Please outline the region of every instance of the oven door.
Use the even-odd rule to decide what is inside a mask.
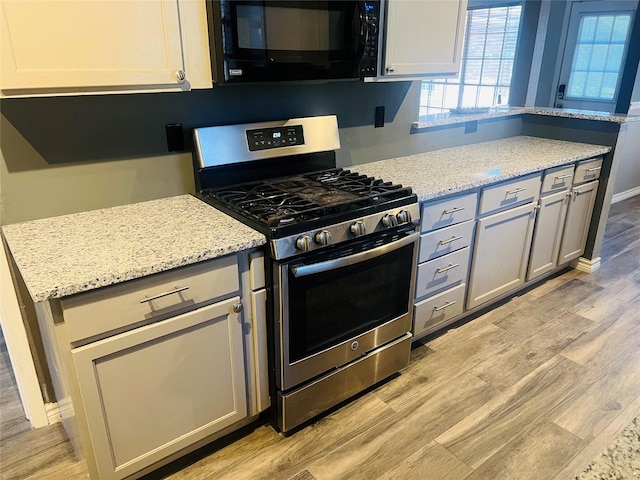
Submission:
[[[221,23],[225,82],[246,82],[358,78],[368,33],[364,1],[355,0],[329,1],[313,0],[260,1],[250,0],[221,0]]]
[[[276,271],[276,344],[280,364],[276,371],[277,386],[284,391],[335,368],[342,366],[376,348],[411,331],[413,290],[414,286],[418,235],[412,227],[392,233],[387,232],[372,239],[356,242],[330,253],[306,255],[303,259],[281,264]]]

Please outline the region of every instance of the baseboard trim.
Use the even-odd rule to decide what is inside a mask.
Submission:
[[[61,422],[62,420],[61,412],[57,402],[51,403],[45,403],[45,409],[49,423],[49,424],[53,424]]]
[[[640,195],[640,186],[638,186],[638,187],[627,190],[623,192],[620,192],[614,195],[613,195],[611,203],[613,204],[631,197],[638,195]]]
[[[578,258],[578,259],[571,262],[571,266],[575,269],[587,273],[592,273],[600,269],[601,257],[597,257],[593,259],[589,259],[582,257]]]

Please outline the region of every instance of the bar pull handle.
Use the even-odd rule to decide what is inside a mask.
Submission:
[[[464,207],[455,207],[449,210],[445,210],[443,211],[443,215],[447,215],[452,214],[465,209]]]
[[[440,240],[439,243],[438,241],[439,245],[444,245],[448,244],[452,242],[464,238],[461,236],[453,236],[451,238],[444,240]]]
[[[527,190],[528,189],[524,187],[520,187],[513,190],[509,191],[506,192],[505,196],[513,194],[516,194],[523,191]]]
[[[603,167],[599,166],[598,167],[594,167],[588,168],[584,171],[591,173],[599,170]]]
[[[459,264],[449,264],[448,266],[436,269],[435,273],[443,273],[459,266]]]
[[[145,297],[144,299],[140,300],[140,303],[143,303],[152,301],[170,295],[182,292],[189,289],[191,287],[187,286],[179,287],[176,286],[175,289],[170,291],[161,293],[150,297]]]
[[[566,178],[570,178],[574,176],[571,174],[567,174],[563,175],[555,176],[555,180],[562,180]]]
[[[456,304],[458,302],[454,301],[447,301],[446,303],[438,307],[434,307],[433,311],[440,311],[445,309],[446,308]]]

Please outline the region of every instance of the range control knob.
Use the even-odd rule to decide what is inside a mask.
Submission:
[[[402,210],[396,214],[396,217],[399,224],[412,222],[411,221],[411,215],[409,211]]]
[[[386,227],[391,227],[396,226],[398,222],[396,218],[397,217],[392,214],[387,214],[382,217],[382,224]]]
[[[363,221],[358,220],[350,226],[350,232],[355,236],[361,236],[365,234],[366,233],[366,229],[365,225]]]
[[[296,241],[296,245],[297,249],[306,252],[310,250],[311,246],[311,239],[308,235],[304,235],[299,237]]]
[[[330,245],[331,243],[331,234],[328,230],[324,230],[317,232],[315,235],[315,242],[320,245]]]

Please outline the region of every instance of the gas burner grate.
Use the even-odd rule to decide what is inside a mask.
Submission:
[[[270,228],[276,228],[316,221],[330,217],[336,217],[346,213],[352,214],[383,204],[412,196],[411,189],[339,168],[290,177],[283,177],[261,181],[235,185],[218,189],[209,189],[202,192],[204,196],[216,202],[221,202],[231,210]]]

